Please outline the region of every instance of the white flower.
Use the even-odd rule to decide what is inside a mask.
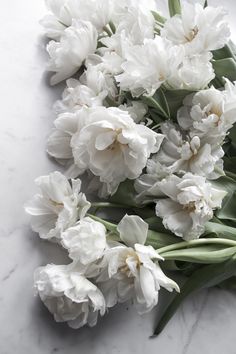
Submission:
[[[174,175],[168,177],[159,182],[158,185],[160,189],[168,198],[157,201],[156,206],[156,215],[163,218],[163,225],[177,235],[187,240],[199,238],[204,231],[204,224],[213,217],[213,210],[221,207],[222,200],[226,194],[226,192],[215,188],[202,177],[187,173],[181,178]]]
[[[70,79],[66,81],[67,86],[62,95],[62,100],[57,101],[54,106],[54,110],[58,113],[73,112],[78,110],[84,107],[90,107],[103,106],[106,97],[108,96],[112,98],[117,95],[117,89],[115,85],[115,80],[110,77],[110,75],[107,75],[100,70],[98,65],[96,66],[88,65],[87,70],[81,75],[79,80],[74,79]]]
[[[68,160],[73,158],[72,150],[70,144],[72,136],[77,132],[78,128],[78,115],[75,111],[74,113],[66,113],[60,114],[54,123],[55,128],[48,139],[47,146],[47,150],[48,154],[56,159],[63,164]]]
[[[106,247],[106,229],[103,224],[93,220],[89,217],[85,217],[73,226],[68,229],[62,233],[62,244],[67,250],[68,248],[70,258],[78,261],[84,265],[91,263],[99,259],[103,254]]]
[[[231,129],[236,121],[236,85],[226,80],[225,90],[221,91],[217,90],[213,87],[209,89],[198,92],[196,94],[187,96],[184,101],[184,105],[178,112],[178,121],[181,127],[185,130],[189,130],[190,136],[198,135],[203,140],[212,144],[221,144],[223,141],[229,129]]]
[[[161,124],[161,130],[165,137],[160,150],[155,158],[159,163],[167,167],[166,171],[170,173],[181,172],[191,172],[195,174],[206,176],[207,178],[214,179],[220,176],[217,168],[222,169],[223,165],[222,159],[224,152],[220,145],[211,145],[211,144],[202,142],[197,135],[191,137],[181,131],[177,125],[175,125],[171,122],[168,121]]]
[[[139,101],[128,101],[128,103],[126,104],[120,105],[118,108],[122,110],[127,111],[134,121],[136,123],[140,123],[144,118],[148,111],[148,108],[143,102]]]
[[[202,53],[202,52],[215,50],[223,47],[229,39],[230,33],[228,24],[225,20],[226,12],[222,7],[215,7],[208,6],[204,9],[199,3],[191,4],[187,2],[183,2],[181,8],[181,15],[176,15],[172,17],[165,22],[164,27],[161,32],[161,36],[171,41],[175,45],[183,45],[187,53],[190,54]]]
[[[121,33],[116,33],[109,37],[105,37],[100,40],[103,45],[98,51],[100,55],[96,57],[97,64],[102,71],[107,74],[115,75],[119,74],[123,71],[122,68],[122,63],[124,62],[126,50],[132,45],[129,40],[126,36],[124,31],[119,32]],[[95,58],[90,58],[93,59]]]
[[[57,322],[67,322],[70,327],[75,328],[79,328],[85,325],[94,326],[97,322],[98,314],[104,315],[105,311],[105,303],[104,298],[100,290],[80,273],[80,269],[75,265],[72,264],[67,266],[50,264],[44,267],[38,268],[35,272],[35,286],[41,299],[52,314]]]
[[[168,169],[168,167],[158,161],[158,154],[152,156],[152,158],[147,161],[146,173],[141,175],[140,177],[136,179],[134,185],[135,189],[138,194],[136,197],[136,201],[139,203],[144,204],[151,202],[152,204],[154,197],[160,197],[164,195],[160,190],[157,183],[171,173]]]
[[[143,45],[132,46],[126,49],[125,56],[126,61],[122,65],[123,73],[117,76],[116,79],[120,84],[121,89],[125,91],[131,91],[133,96],[139,96],[144,93],[148,95],[152,96],[159,87],[172,75],[172,71],[175,71],[180,63],[182,58],[182,49],[175,47],[171,47],[168,42],[164,40],[160,37],[156,35],[155,39],[146,39]]]
[[[60,239],[61,233],[69,227],[74,225],[78,219],[83,218],[90,207],[90,203],[86,199],[85,195],[80,192],[81,182],[79,179],[71,181],[71,185],[65,177],[59,172],[54,172],[50,174],[51,175],[38,177],[35,182],[40,189],[40,193],[35,195],[33,199],[25,205],[25,209],[31,216],[31,222],[33,230],[39,233],[40,237],[46,239],[50,239],[55,238]]]
[[[169,291],[175,290],[179,291],[178,285],[172,280],[166,277],[156,260],[163,260],[151,246],[144,246],[147,237],[148,225],[142,219],[137,216],[128,216],[126,215],[118,225],[118,230],[121,238],[129,247],[122,245],[111,248],[106,251],[101,265],[103,269],[97,281],[105,297],[107,307],[112,307],[118,302],[124,302],[131,299],[134,301],[140,314],[151,310],[158,303],[158,293],[161,286],[165,288]]]
[[[72,20],[72,25],[65,30],[62,35],[59,42],[54,41],[50,41],[47,46],[47,50],[50,56],[50,60],[48,70],[57,72],[51,78],[51,84],[53,85],[58,83],[70,77],[76,73],[81,66],[85,59],[91,54],[95,52],[97,45],[97,32],[94,26],[89,22]]]
[[[113,4],[111,0],[46,0],[46,3],[51,13],[47,15],[41,20],[41,24],[44,26],[46,34],[49,38],[55,39],[59,39],[63,34],[64,30],[72,24],[73,19],[87,21],[91,22],[96,28],[98,32],[103,32],[103,28],[108,24],[111,18],[113,8]]]
[[[116,29],[116,33],[124,33],[126,38],[128,38],[129,42],[134,45],[139,44],[143,44],[144,39],[154,39],[154,32],[155,20],[151,12],[147,10],[137,2],[137,5],[133,6],[129,6],[125,14],[120,20],[119,24],[118,24]]]
[[[134,0],[122,0],[114,2],[114,11],[112,17],[112,19],[115,24],[119,24],[127,15],[131,8],[134,9],[141,9],[144,13],[148,14],[152,11],[158,11],[156,1],[154,0],[138,0],[140,1]]]
[[[207,52],[200,55],[184,56],[182,59],[182,61],[177,70],[172,70],[172,76],[168,80],[167,84],[172,88],[177,89],[193,90],[197,90],[204,89],[215,76],[214,71],[212,65],[210,61],[212,58],[212,54]]]
[[[162,141],[163,136],[140,124],[135,124],[133,120],[128,113],[117,108],[112,108],[98,107],[95,109],[88,109],[87,112],[88,117],[87,122],[72,138],[71,144],[75,163],[82,173],[88,169],[95,175],[100,177],[100,181],[107,184],[109,194],[114,194],[117,189],[119,184],[127,178],[134,179],[140,175],[151,153],[157,152]],[[87,114],[84,110],[83,114]]]

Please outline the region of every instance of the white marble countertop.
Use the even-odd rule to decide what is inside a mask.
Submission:
[[[133,354],[155,353],[168,354],[236,354],[235,340],[236,320],[236,293],[216,289],[195,293],[180,309],[161,335],[155,339],[149,339],[155,323],[156,311],[142,317],[138,316],[132,306],[122,306],[115,309],[102,319],[94,329],[84,328],[78,331],[70,329],[65,325],[55,323],[52,317],[34,294],[32,277],[34,269],[38,266],[62,259],[55,246],[43,242],[30,230],[28,217],[24,213],[22,204],[35,193],[34,179],[38,176],[47,173],[59,167],[49,160],[45,152],[45,144],[54,119],[51,109],[52,104],[59,95],[61,88],[50,88],[45,71],[47,56],[44,49],[45,42],[38,21],[45,13],[43,0],[17,0],[5,1],[1,0],[0,21],[1,25],[0,38],[1,56],[0,83],[1,116],[0,141],[0,265],[0,354],[48,354],[52,353],[69,354]],[[230,11],[230,21],[234,38],[236,38],[236,2],[232,0],[225,0],[224,4]],[[220,4],[221,0],[212,0],[211,3]],[[168,0],[163,0],[159,3],[166,4]]]

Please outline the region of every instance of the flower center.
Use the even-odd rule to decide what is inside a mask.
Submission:
[[[118,135],[122,133],[122,129],[120,128],[115,130],[116,136],[114,142],[107,147],[106,150],[111,151],[115,151],[120,150],[121,146],[128,146],[128,144],[124,144],[118,141]]]
[[[185,38],[187,42],[191,42],[197,35],[199,31],[198,27],[196,25],[189,33],[188,35],[183,38]]]
[[[212,106],[212,110],[211,108],[207,113],[207,117],[208,117],[213,114],[217,116],[218,118],[216,122],[214,123],[216,127],[217,126],[220,124],[220,120],[222,113],[219,108],[213,107]]]
[[[193,202],[191,202],[183,206],[183,210],[187,211],[189,213],[194,212],[196,209],[195,203]]]
[[[131,271],[128,264],[127,260],[128,258],[132,258],[135,261],[136,265],[136,269],[139,270],[141,265],[142,265],[138,256],[135,252],[133,253],[128,253],[125,258],[124,263],[119,269],[119,271],[123,274],[124,274],[129,278],[134,277],[134,275]]]

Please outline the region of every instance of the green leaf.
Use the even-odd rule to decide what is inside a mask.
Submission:
[[[223,200],[221,209],[219,209],[216,213],[217,218],[222,219],[224,219],[236,221],[236,181],[230,177],[224,176],[215,181],[214,182],[214,186],[215,185],[221,189],[227,190],[227,194]]]
[[[134,183],[132,180],[128,180],[128,178],[126,181],[120,184],[118,189],[116,193],[111,197],[107,200],[110,202],[116,203],[119,204],[124,204],[131,207],[137,207],[136,196],[137,194],[134,188]]]
[[[204,8],[206,8],[208,6],[208,2],[209,1],[205,0],[204,4]]]
[[[218,287],[223,288],[221,289],[232,290],[236,290],[236,276],[234,276],[224,281],[219,284],[218,283]]]
[[[236,157],[230,157],[232,158],[224,157],[224,167],[226,170],[231,172],[232,173],[236,174]]]
[[[175,313],[182,302],[193,292],[200,289],[214,286],[235,275],[236,271],[236,256],[234,255],[231,259],[223,263],[215,264],[204,266],[194,272],[190,278],[186,282],[182,287],[180,293],[176,295],[162,316],[154,332],[154,336],[158,335],[163,329]]]
[[[142,101],[148,105],[148,107],[151,107],[155,109],[156,113],[165,118],[165,119],[169,119],[170,117],[170,115],[168,103],[162,90],[160,89],[155,92],[155,93],[152,97],[148,96],[143,96],[141,97]]]
[[[226,58],[224,59],[223,59],[212,61],[212,64],[217,77],[220,78],[225,77],[232,81],[235,81],[236,79],[236,63],[234,59],[230,58]]]
[[[223,48],[212,51],[213,57],[215,60],[219,60],[227,58],[234,58],[234,55],[231,50],[229,46],[227,45],[226,44]]]
[[[166,260],[161,265],[162,269],[165,271],[177,271],[186,276],[190,276],[195,270],[202,266],[201,264],[196,264],[187,262],[170,260],[171,261]]]
[[[145,245],[150,245],[155,249],[167,246],[172,244],[177,243],[181,241],[178,237],[171,235],[167,233],[163,233],[151,230],[148,231],[148,236]]]
[[[236,228],[228,226],[223,224],[212,222],[207,222],[205,225],[205,229],[204,236],[213,237],[213,235],[218,238],[223,238],[232,240],[236,240]]]
[[[152,119],[155,124],[159,124],[164,121],[163,117],[158,114],[157,113],[154,109],[149,109],[150,118]]]
[[[150,217],[146,218],[145,217],[145,221],[149,224],[149,228],[152,230],[160,232],[166,233],[167,231],[163,224],[163,220],[155,215],[155,212],[154,215]],[[174,234],[169,231],[168,232],[174,236]],[[176,239],[179,239],[177,236]]]
[[[164,24],[166,21],[166,19],[157,12],[153,11],[151,11],[152,14],[156,21],[162,24]]]
[[[183,105],[183,101],[185,97],[193,92],[194,91],[184,90],[165,90],[164,92],[166,100],[167,100],[171,117],[174,118],[176,117],[178,109]]]
[[[168,0],[168,4],[170,17],[172,17],[177,14],[181,14],[181,8],[180,1],[178,0]]]
[[[210,245],[198,247],[189,248],[163,253],[162,254],[165,260],[176,260],[194,263],[201,263],[208,264],[221,263],[227,260],[233,256],[236,252],[236,247],[227,247],[223,245],[219,245]]]

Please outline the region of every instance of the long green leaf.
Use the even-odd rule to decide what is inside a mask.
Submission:
[[[164,313],[159,322],[154,332],[154,336],[158,335],[163,329],[175,313],[182,302],[193,292],[197,290],[202,288],[214,286],[235,275],[236,271],[236,256],[233,256],[231,259],[223,263],[215,264],[202,267],[194,272],[181,289],[180,294],[176,295],[174,299],[170,304]]]
[[[226,58],[224,59],[216,60],[212,62],[213,67],[217,77],[220,78],[225,77],[232,81],[235,81],[236,79],[236,63],[234,59],[230,58]]]
[[[175,118],[177,114],[178,109],[183,105],[183,101],[185,97],[193,92],[194,91],[184,90],[165,90],[164,92],[166,100],[167,100],[171,118]]]
[[[170,235],[171,234],[159,232],[151,230],[149,230],[148,232],[148,236],[145,245],[149,245],[154,246],[152,247],[156,249],[158,248],[165,247],[165,246],[177,243],[181,241],[178,237]]]
[[[126,181],[120,184],[118,189],[116,193],[111,197],[107,200],[110,202],[116,203],[119,204],[121,203],[131,207],[138,207],[136,200],[136,196],[137,194],[134,188],[134,182],[131,180],[126,180]]]
[[[181,14],[181,8],[180,1],[178,0],[168,0],[169,13],[171,17],[172,17],[177,14]]]
[[[212,222],[207,222],[205,226],[205,231],[204,236],[208,237],[212,237],[214,236],[218,238],[223,238],[227,239],[234,240],[236,241],[236,228],[228,226],[223,224]]]
[[[168,113],[168,110],[166,106],[166,100],[163,99],[163,96],[160,90],[159,90],[151,97],[147,96],[143,96],[141,97],[142,101],[150,107],[154,108],[157,113],[167,119],[171,118],[170,117]]]
[[[157,22],[161,23],[159,24],[164,24],[166,21],[166,19],[157,12],[155,11],[151,11],[153,16]]]
[[[216,213],[217,218],[222,219],[231,220],[235,222],[236,220],[236,184],[235,180],[227,176],[224,176],[213,182],[214,185],[219,188],[227,191],[227,194],[223,200],[222,206]]]

